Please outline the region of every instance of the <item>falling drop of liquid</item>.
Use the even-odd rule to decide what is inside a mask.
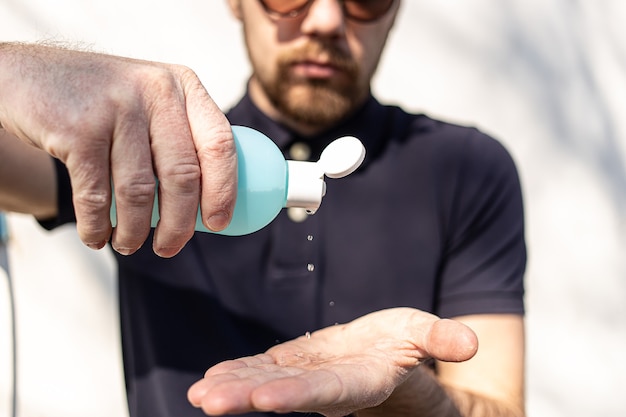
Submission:
[[[313,235],[308,235],[307,238],[308,241],[313,241],[314,237]]]
[[[330,301],[329,303],[329,307],[333,307],[335,306],[335,302],[334,301]]]
[[[309,339],[311,338],[311,334],[308,330],[305,334],[305,336],[308,340]]]
[[[313,272],[315,269],[315,265],[310,263],[308,264],[307,265],[307,269],[309,272]]]
[[[296,207],[291,207],[287,209],[287,212],[288,218],[292,221],[296,223],[301,223],[308,219],[309,215],[306,210],[307,209]]]

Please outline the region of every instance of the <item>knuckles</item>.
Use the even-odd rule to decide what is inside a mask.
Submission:
[[[115,184],[115,196],[117,201],[123,202],[125,206],[129,206],[140,207],[153,204],[156,182],[153,178],[143,179],[136,181],[131,181],[125,180],[119,184]]]
[[[216,126],[216,128],[210,130],[206,135],[211,139],[201,144],[198,148],[198,157],[200,160],[211,161],[219,160],[226,161],[235,161],[236,149],[232,133],[230,130],[221,129]]]
[[[74,203],[78,208],[91,212],[96,212],[106,208],[110,202],[108,192],[99,190],[89,189],[85,189],[81,190],[75,190],[73,195]]]

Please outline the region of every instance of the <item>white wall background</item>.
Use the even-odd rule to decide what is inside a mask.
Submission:
[[[374,86],[379,98],[454,121],[476,125],[504,141],[518,163],[525,191],[530,255],[527,279],[528,331],[528,415],[534,417],[573,416],[626,416],[626,360],[626,188],[626,41],[621,28],[626,20],[626,2],[619,0],[482,0],[460,1],[404,0],[403,9]],[[113,261],[109,252],[93,252],[81,246],[71,227],[45,234],[27,217],[11,215],[11,258],[17,307],[20,416],[122,416],[126,414],[121,370]],[[188,65],[196,71],[216,101],[226,109],[242,93],[248,69],[236,22],[228,14],[225,0],[0,0],[0,40],[36,41],[42,39],[80,43],[104,52]],[[10,384],[10,319],[6,286],[0,271],[0,416],[8,415]]]

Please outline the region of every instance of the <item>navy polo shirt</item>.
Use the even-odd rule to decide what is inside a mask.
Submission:
[[[327,193],[317,214],[299,220],[283,209],[276,220],[259,232],[239,238],[199,232],[177,256],[165,260],[154,255],[149,242],[133,256],[116,256],[118,263],[124,369],[131,417],[203,416],[186,402],[186,390],[207,368],[222,360],[259,353],[280,342],[329,325],[346,322],[373,311],[396,306],[410,306],[446,317],[490,313],[523,314],[523,277],[526,260],[522,198],[518,176],[511,157],[499,142],[475,129],[436,121],[424,115],[409,114],[397,107],[380,105],[372,96],[358,112],[337,127],[314,137],[302,137],[267,117],[246,96],[227,115],[232,124],[254,127],[274,140],[290,160],[289,151],[295,144],[305,143],[310,150],[310,160],[317,160],[324,147],[338,136],[352,135],[361,139],[368,150],[364,163],[356,172],[340,180],[327,179]],[[47,228],[75,220],[71,200],[71,190],[65,169],[58,163],[60,214],[56,220],[44,224]]]

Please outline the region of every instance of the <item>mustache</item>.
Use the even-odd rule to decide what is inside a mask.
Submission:
[[[286,67],[299,62],[310,61],[321,62],[339,69],[349,74],[356,74],[358,71],[358,66],[350,54],[332,43],[312,40],[299,47],[283,52],[279,58],[280,65]]]

